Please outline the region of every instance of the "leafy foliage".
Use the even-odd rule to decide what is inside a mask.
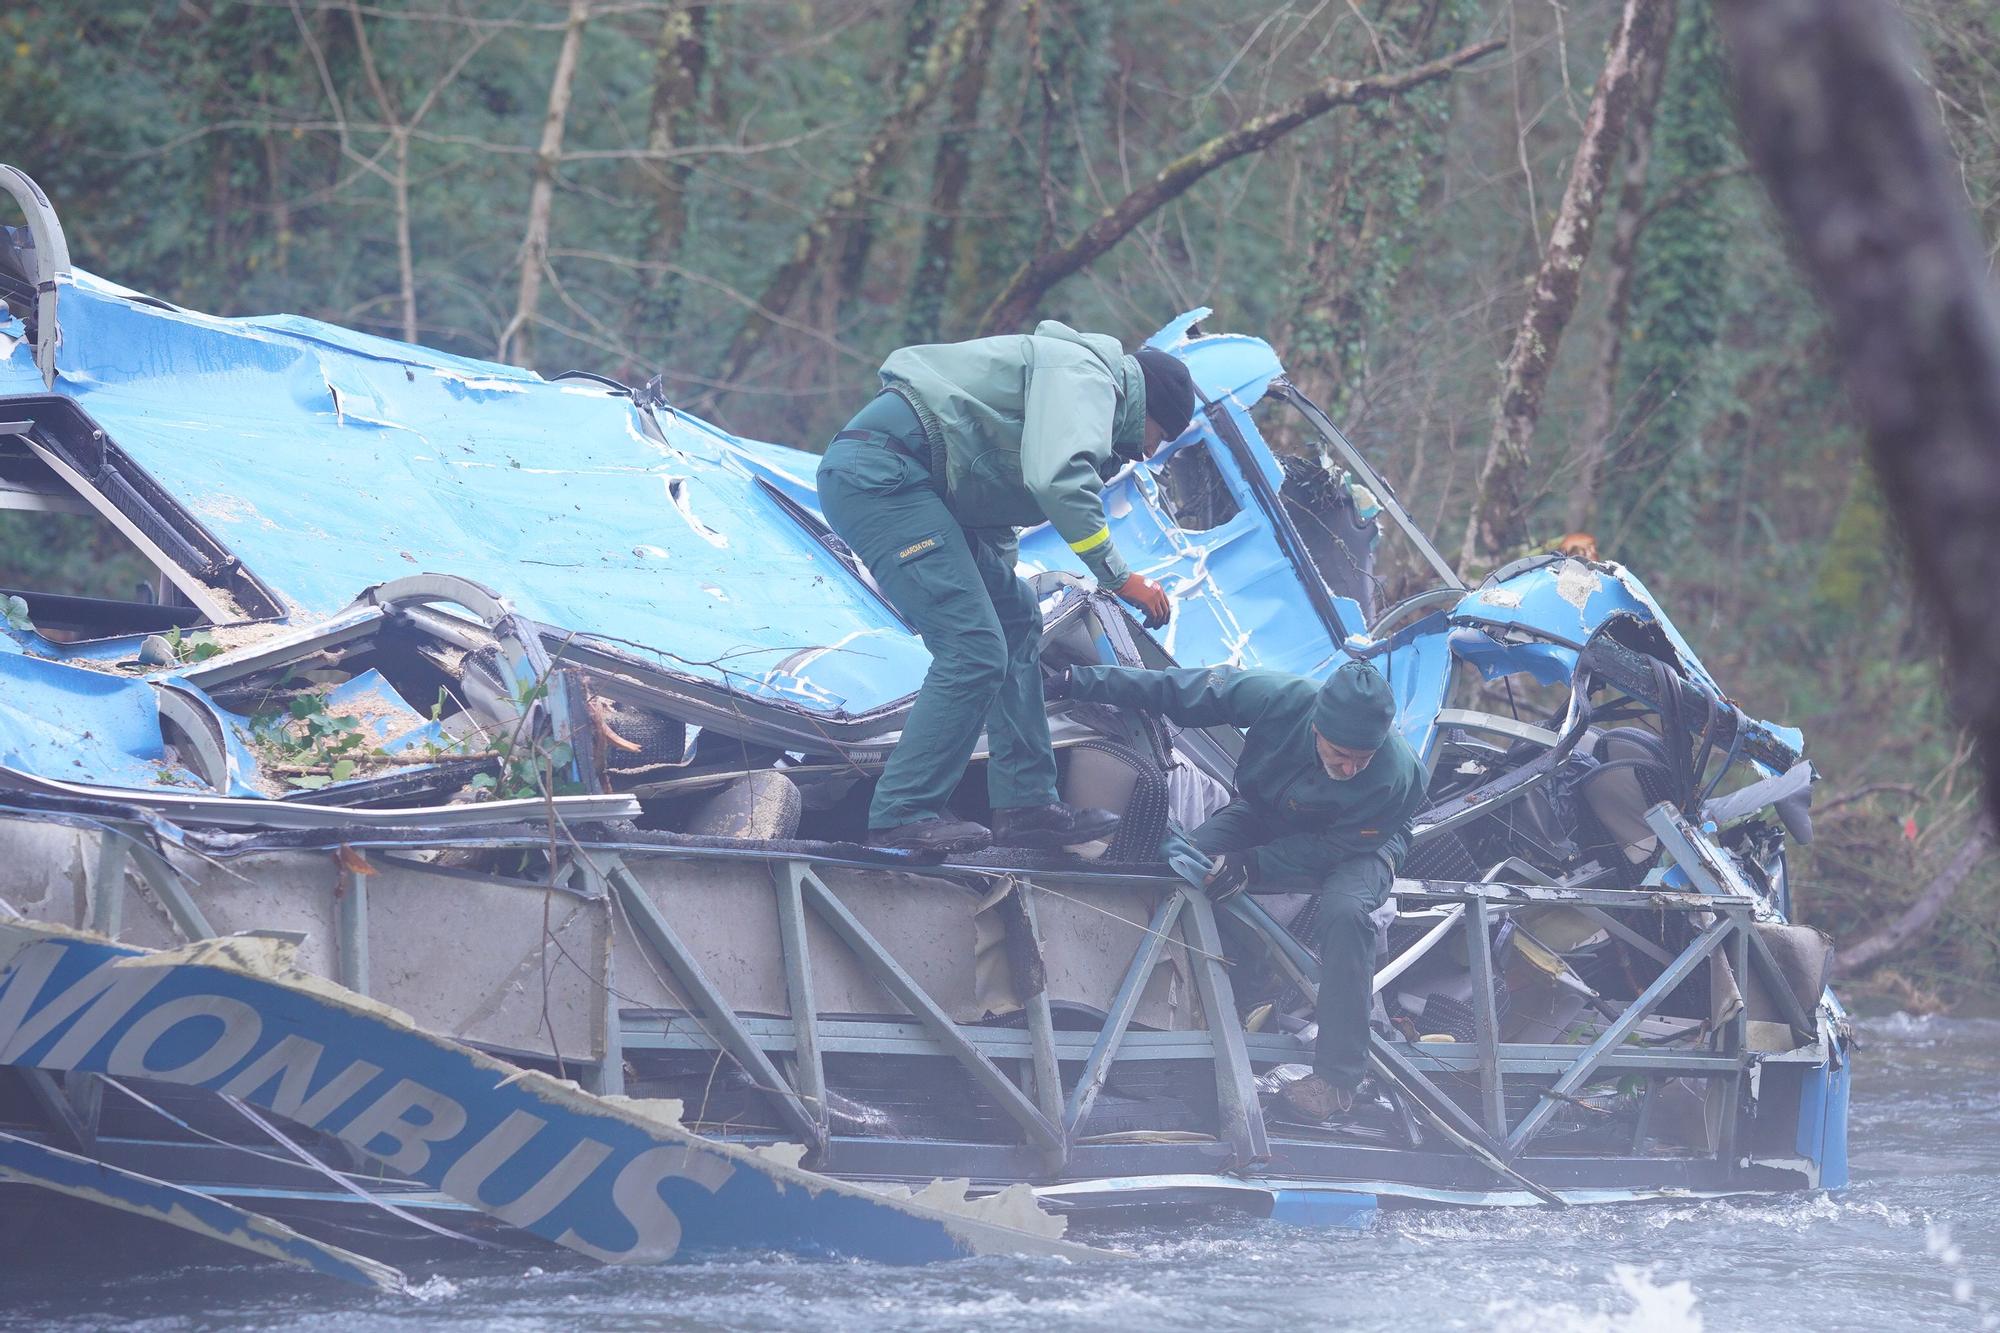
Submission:
[[[1624,375],[1631,388],[1624,409],[1625,440],[1612,472],[1613,480],[1642,478],[1657,484],[1624,487],[1623,524],[1635,545],[1669,551],[1693,537],[1696,508],[1690,501],[1695,479],[1709,458],[1702,434],[1716,398],[1711,355],[1730,301],[1731,229],[1713,190],[1697,189],[1683,200],[1668,205],[1648,229],[1634,277],[1633,310]],[[1683,4],[1658,105],[1649,187],[1658,199],[1740,160],[1726,86],[1725,52],[1709,5]]]
[[[384,757],[378,747],[373,746],[359,716],[333,713],[329,709],[330,688],[302,693],[252,718],[251,743],[263,756],[285,769],[308,769],[285,777],[289,786],[313,790],[350,779],[365,760]]]
[[[209,635],[200,633],[184,636],[179,626],[170,629],[164,638],[176,661],[183,664],[199,663],[217,655],[222,651],[222,646]]]

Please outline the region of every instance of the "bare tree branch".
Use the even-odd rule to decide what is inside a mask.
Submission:
[[[718,377],[727,382],[738,382],[778,319],[788,311],[808,276],[816,269],[834,237],[836,227],[897,160],[910,131],[944,87],[947,74],[960,65],[973,38],[989,21],[1000,0],[975,0],[941,41],[933,43],[917,75],[906,85],[901,101],[880,125],[848,179],[831,193],[818,214],[796,240],[791,255],[778,267],[724,356]]]
[[[1685,177],[1646,206],[1637,222],[1641,232],[1660,216],[1720,182],[1748,174],[1750,169],[1748,163],[1732,163]]]
[[[396,106],[380,76],[368,38],[365,21],[358,8],[350,5],[348,10],[364,75],[376,104],[391,127],[390,144],[395,168],[389,173],[398,259],[399,303],[402,335],[406,341],[415,342],[418,336],[414,255],[411,233],[411,214],[409,194],[409,137]]]
[[[1927,931],[1990,850],[1992,842],[1991,831],[1982,825],[1966,838],[1943,869],[1904,911],[1884,928],[1835,954],[1835,971],[1851,976],[1872,966],[1909,945]]]
[[[1212,172],[1245,155],[1263,149],[1300,126],[1340,106],[1395,96],[1452,74],[1464,66],[1505,46],[1502,40],[1488,40],[1394,74],[1329,80],[1292,102],[1205,143],[1165,167],[1154,178],[1125,196],[1069,243],[1031,260],[1014,274],[979,322],[989,334],[1022,328],[1040,300],[1055,285],[1108,251],[1144,219]]]
[[[1924,799],[1915,786],[1905,783],[1877,782],[1864,785],[1852,791],[1839,793],[1823,800],[1816,800],[1812,812],[1816,820],[1822,820],[1834,811],[1853,804],[1870,796],[1885,793],[1895,793],[1917,803]]]
[[[389,134],[394,127],[387,123],[340,117],[330,120],[263,117],[238,117],[209,121],[142,149],[111,151],[86,147],[87,155],[110,161],[134,161],[158,157],[199,141],[227,132],[343,134],[358,133]],[[646,163],[671,163],[710,158],[751,157],[796,150],[837,131],[841,126],[829,122],[782,138],[753,142],[702,142],[656,150],[643,147],[565,150],[554,155],[557,164],[598,161],[628,161]],[[434,145],[470,148],[499,156],[539,157],[539,146],[493,141],[469,135],[419,130],[414,116],[405,130],[413,141]]]

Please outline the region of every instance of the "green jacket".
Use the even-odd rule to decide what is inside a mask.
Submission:
[[[1047,520],[1102,583],[1114,589],[1130,572],[1110,540],[1101,504],[1102,482],[1120,466],[1113,444],[1137,445],[1144,437],[1144,383],[1137,364],[1111,336],[1079,333],[1054,320],[1041,322],[1033,335],[1008,335],[958,343],[905,347],[893,353],[880,368],[882,382],[911,400],[935,451],[941,448],[946,462],[945,501],[963,525],[974,528],[1027,527]]]
[[[1235,774],[1236,796],[1274,836],[1255,852],[1254,879],[1273,888],[1289,881],[1316,887],[1332,863],[1376,850],[1394,867],[1406,853],[1412,818],[1425,802],[1426,773],[1409,744],[1393,731],[1364,770],[1348,781],[1330,779],[1318,761],[1310,720],[1320,686],[1316,680],[1284,672],[1226,667],[1159,671],[1113,667],[1075,667],[1070,670],[1071,698],[1148,710],[1187,726],[1231,725],[1246,732]]]

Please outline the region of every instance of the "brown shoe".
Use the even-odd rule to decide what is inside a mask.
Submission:
[[[1355,1100],[1354,1089],[1336,1087],[1315,1073],[1287,1084],[1279,1094],[1290,1108],[1308,1122],[1320,1122],[1351,1111]]]

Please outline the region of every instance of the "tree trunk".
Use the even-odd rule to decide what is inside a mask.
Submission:
[[[1206,142],[1163,168],[1154,178],[1119,201],[1070,242],[1026,263],[1015,273],[981,319],[980,326],[990,334],[1022,328],[1043,296],[1055,285],[1108,251],[1144,219],[1220,167],[1272,144],[1295,129],[1337,107],[1391,97],[1453,74],[1457,69],[1504,46],[1502,41],[1488,40],[1394,74],[1330,80],[1286,106]]]
[[[402,335],[405,341],[415,343],[418,337],[418,318],[409,183],[410,160],[408,132],[398,125],[392,132],[394,170],[392,178],[392,188],[398,261],[399,307]]]
[[[1944,631],[1956,705],[1979,747],[1989,811],[2000,813],[2000,614],[1996,614],[1993,574],[2000,561],[2000,299],[1955,173],[1943,151],[1936,110],[1916,75],[1917,57],[1896,8],[1882,0],[1734,0],[1718,8],[1733,48],[1739,116],[1754,162],[1797,241],[1796,252],[1824,298],[1850,395],[1865,425],[1883,491],[1903,530],[1920,595],[1930,602]]]
[[[1610,173],[1643,70],[1667,36],[1659,21],[1665,0],[1627,0],[1593,94],[1570,175],[1530,295],[1506,362],[1494,412],[1494,429],[1479,476],[1462,548],[1461,566],[1493,565],[1526,544],[1525,487],[1529,452],[1547,381],[1577,300],[1582,270],[1589,256]]]
[[[1646,62],[1630,114],[1626,138],[1626,162],[1607,260],[1609,293],[1604,320],[1603,350],[1583,427],[1565,524],[1571,532],[1588,532],[1595,526],[1598,487],[1615,423],[1619,371],[1630,306],[1635,250],[1646,220],[1650,217],[1647,186],[1653,119],[1672,45],[1676,0],[1664,0],[1659,21],[1662,37]]]
[[[859,296],[877,234],[874,214],[863,201],[857,201],[856,211],[842,223],[838,246],[839,260],[834,267],[837,303],[844,310]],[[904,18],[901,35],[902,48],[893,66],[892,89],[902,90],[918,77],[928,51],[934,46],[940,11],[940,0],[911,0]]]
[[[992,37],[1004,10],[998,7],[987,11],[984,23],[974,32],[948,91],[948,120],[940,135],[932,169],[932,195],[906,305],[903,342],[920,343],[942,338],[941,327],[959,235],[959,217],[971,171],[971,144],[989,68]]]
[[[355,37],[357,54],[367,83],[390,134],[394,171],[388,176],[391,188],[398,261],[399,298],[398,305],[402,337],[411,343],[417,340],[417,312],[409,187],[409,136],[394,99],[390,95],[376,65],[362,14],[357,6],[350,2],[348,10]]]
[[[641,337],[659,346],[670,338],[678,317],[683,285],[671,269],[677,260],[687,225],[686,185],[693,168],[689,159],[664,156],[688,145],[694,136],[701,82],[707,67],[711,10],[709,4],[671,0],[655,43],[654,74],[645,145],[652,156],[643,166],[651,203],[642,255],[648,270],[638,316]]]
[[[1281,338],[1292,379],[1308,385],[1334,419],[1349,423],[1363,416],[1370,338],[1393,321],[1392,297],[1401,278],[1421,260],[1418,226],[1435,194],[1426,187],[1442,178],[1441,160],[1451,116],[1452,89],[1441,83],[1391,104],[1377,102],[1357,109],[1338,144],[1330,146],[1335,163],[1322,193],[1308,248],[1306,274],[1292,319]],[[1384,14],[1367,34],[1379,64],[1414,59],[1433,46],[1463,42],[1467,21],[1458,5],[1441,14],[1441,5],[1405,3]]]
[[[942,90],[947,74],[961,63],[974,33],[990,25],[1001,0],[975,0],[948,33],[927,52],[921,68],[903,90],[897,106],[881,123],[848,179],[831,193],[814,219],[795,241],[791,255],[777,268],[724,356],[717,378],[726,385],[739,380],[777,322],[785,316],[806,281],[826,255],[839,224],[897,161],[913,127]]]
[[[515,311],[499,338],[496,360],[525,362],[532,358],[533,331],[549,244],[555,179],[571,101],[583,30],[589,16],[589,0],[571,0],[550,88],[541,137],[537,151],[525,233],[519,255],[520,274]]]
[[[1835,971],[1850,976],[1861,972],[1907,946],[1929,929],[1949,902],[1991,848],[1992,836],[1983,826],[1972,833],[1915,901],[1883,929],[1836,953]]]

